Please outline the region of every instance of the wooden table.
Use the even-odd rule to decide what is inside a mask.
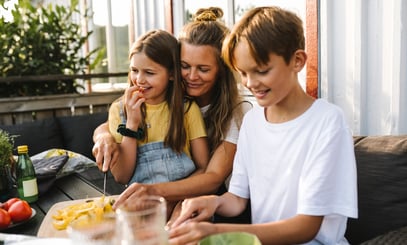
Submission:
[[[44,218],[47,213],[53,205],[59,202],[81,199],[99,197],[103,194],[103,175],[96,167],[85,170],[84,172],[72,174],[58,179],[47,193],[39,197],[38,201],[30,205],[37,211],[35,217],[26,223],[1,232],[1,233],[29,235],[36,236]],[[106,188],[107,195],[116,195],[121,193],[125,187],[115,182],[111,174],[109,173]]]

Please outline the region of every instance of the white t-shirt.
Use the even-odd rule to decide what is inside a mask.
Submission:
[[[319,99],[302,115],[291,121],[276,124],[267,122],[264,115],[264,108],[256,106],[245,115],[240,132],[229,191],[238,196],[251,199],[252,223],[265,223],[289,218],[298,214],[315,215],[323,215],[324,219],[319,232],[314,240],[308,244],[347,244],[344,234],[346,229],[347,217],[357,218],[357,198],[356,167],[353,142],[351,134],[340,108],[323,100]]]

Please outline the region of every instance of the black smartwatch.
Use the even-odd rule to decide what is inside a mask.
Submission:
[[[125,124],[119,124],[118,129],[117,127],[117,132],[124,136],[126,136],[138,139],[139,140],[143,139],[145,135],[144,130],[142,128],[138,128],[138,130],[136,131],[134,131],[128,128],[127,129]]]

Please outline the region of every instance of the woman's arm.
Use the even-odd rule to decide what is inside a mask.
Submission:
[[[215,151],[212,157],[209,161],[208,165],[204,173],[193,175],[187,178],[173,182],[165,183],[159,183],[152,186],[156,194],[160,195],[170,200],[180,200],[196,196],[215,193],[221,185],[231,173],[233,165],[233,160],[236,150],[236,145],[228,142],[223,142]]]
[[[111,168],[111,172],[117,182],[124,184],[127,184],[132,176],[136,166],[137,146],[137,139],[131,137],[123,136],[122,142],[119,146],[119,157],[118,161],[119,163],[115,165]]]
[[[100,137],[104,134],[110,134],[108,126],[108,122],[107,121],[101,124],[94,130],[93,137],[93,141],[96,142],[99,138]]]
[[[198,106],[195,102],[183,103],[187,113],[184,114],[184,128],[185,128],[188,147],[188,151],[191,159],[194,163],[196,168],[192,175],[196,175],[202,173],[206,170],[209,160],[210,153],[209,148],[208,139],[205,126],[205,123],[203,119],[202,114]]]
[[[158,195],[161,195],[170,200],[180,200],[191,197],[213,193],[215,193],[221,185],[231,173],[233,165],[233,160],[236,149],[236,145],[228,142],[223,142],[216,150],[209,162],[205,172],[201,174],[196,175],[174,182],[156,184],[153,188],[154,188]]]
[[[118,183],[127,184],[131,177],[135,167],[136,155],[135,150],[137,146],[137,140],[133,138],[127,137],[123,137],[122,144],[116,142],[114,138],[111,134],[109,130],[108,121],[98,126],[95,130],[93,135],[93,139],[95,143],[92,152],[95,157],[99,169],[100,169],[104,172],[110,170],[115,179]],[[117,164],[120,162],[121,164]]]
[[[92,149],[92,153],[95,158],[98,168],[104,172],[108,171],[108,169],[117,164],[119,152],[118,145],[109,130],[108,121],[98,126],[95,130],[93,136],[94,145]]]
[[[149,194],[162,196],[170,201],[177,201],[196,196],[213,193],[217,191],[219,187],[231,173],[233,164],[233,160],[236,150],[236,145],[228,142],[223,142],[215,151],[204,173],[189,176],[188,178],[172,182],[160,183],[147,185],[145,184],[133,183],[119,196],[114,205],[114,209],[127,202],[131,203],[134,199],[138,197],[140,192],[137,190],[143,188]]]
[[[197,138],[190,141],[191,151],[191,157],[194,163],[195,163],[196,169],[192,175],[196,175],[202,173],[204,173],[207,167],[209,159],[209,149],[208,144],[207,137],[199,137],[201,138]]]
[[[116,181],[123,184],[127,184],[134,170],[135,156],[134,147],[136,147],[137,143],[136,139],[131,138],[127,137],[123,137],[122,144],[116,143],[115,139],[110,132],[109,127],[109,121],[98,126],[95,130],[93,135],[93,139],[95,143],[92,152],[95,157],[98,168],[105,172],[110,170]],[[132,162],[134,160],[133,164],[128,164]]]

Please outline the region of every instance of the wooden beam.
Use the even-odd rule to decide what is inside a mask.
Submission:
[[[118,91],[110,92],[94,92],[90,94],[72,94],[56,95],[40,96],[24,97],[10,98],[0,99],[0,114],[4,113],[8,114],[12,113],[37,111],[59,109],[64,108],[87,107],[91,105],[95,106],[100,105],[107,105],[111,104],[114,100],[123,95],[123,90]]]
[[[165,12],[166,20],[165,19],[166,26],[166,30],[169,32],[174,34],[173,19],[173,9],[172,0],[165,0],[165,8],[166,14]]]
[[[318,39],[318,0],[307,0],[306,3],[306,50],[308,55],[306,75],[306,92],[315,98],[318,98],[319,94],[318,93],[319,90],[318,85]]]
[[[135,7],[134,2],[133,0],[130,1],[129,16],[128,34],[129,42],[129,51],[132,45],[135,41],[135,21],[134,10],[135,12],[134,5]]]
[[[118,72],[116,73],[107,73],[87,74],[83,74],[67,75],[61,74],[39,75],[28,75],[18,76],[0,77],[0,83],[17,82],[40,82],[49,81],[64,80],[83,79],[85,80],[93,78],[98,78],[119,77],[124,77],[128,76],[128,72]]]

